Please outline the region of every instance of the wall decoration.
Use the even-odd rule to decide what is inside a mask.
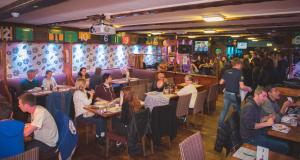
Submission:
[[[33,29],[31,28],[26,28],[16,27],[16,40],[21,41],[33,41]]]
[[[130,37],[128,36],[123,36],[122,39],[122,44],[126,45],[130,45]]]
[[[65,31],[64,34],[64,41],[66,42],[73,43],[78,41],[78,36],[77,32],[73,31]]]
[[[108,44],[111,40],[111,36],[107,35],[100,35],[100,44]]]
[[[82,41],[86,42],[91,39],[91,34],[88,32],[78,32],[78,38],[81,42]]]
[[[13,39],[13,28],[11,27],[6,27],[2,26],[2,28],[0,25],[0,40],[8,41],[12,41]]]
[[[119,68],[127,66],[128,62],[128,54],[127,49],[128,51],[129,47],[121,45],[90,44],[75,44],[72,49],[73,51],[73,61],[72,59],[73,66],[73,70],[72,68],[73,73],[77,73],[81,67],[86,67],[88,72],[94,72],[95,68],[97,67],[101,67],[102,69],[113,68]]]
[[[62,30],[56,29],[50,29],[49,32],[49,41],[52,42],[63,42],[64,38],[64,35]]]
[[[111,44],[121,44],[122,42],[122,37],[119,35],[112,35],[111,38]]]
[[[18,78],[22,78],[27,77],[26,72],[31,69],[38,69],[38,75],[45,75],[46,70],[52,70],[54,74],[59,74],[63,73],[63,44],[45,43],[8,43],[6,48],[7,74],[7,79]]]
[[[35,27],[34,30],[33,37],[35,42],[47,42],[49,41],[49,37],[48,35],[49,33],[48,28]]]
[[[152,44],[154,45],[158,45],[159,43],[159,37],[153,37],[153,41]]]

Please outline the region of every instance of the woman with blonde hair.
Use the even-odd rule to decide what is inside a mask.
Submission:
[[[160,71],[157,75],[157,79],[153,81],[151,87],[151,91],[154,91],[161,92],[165,89],[164,88],[167,84],[167,79],[165,78],[165,74],[161,72]]]
[[[97,117],[92,113],[83,108],[91,104],[93,99],[94,93],[94,91],[93,90],[88,92],[86,90],[86,80],[84,79],[77,79],[75,85],[76,90],[75,91],[73,97],[74,105],[75,109],[75,113],[76,121],[82,122],[93,123],[96,125],[96,136],[97,140],[99,137],[99,142],[104,143],[105,129],[105,122],[102,118],[98,117]],[[90,95],[88,99],[87,93]]]

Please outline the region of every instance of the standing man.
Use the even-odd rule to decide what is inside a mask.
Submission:
[[[267,99],[267,93],[266,89],[259,87],[257,87],[254,93],[254,97],[248,100],[241,112],[240,121],[240,133],[243,143],[249,143],[253,145],[257,145],[265,147],[276,152],[287,153],[288,153],[289,149],[289,148],[288,144],[279,140],[275,139],[272,138],[266,135],[265,136],[265,132],[264,128],[272,126],[274,123],[275,116],[273,115],[272,114],[264,117],[261,117],[262,105]],[[262,120],[264,119],[265,121]]]
[[[223,123],[228,111],[231,104],[233,104],[238,112],[240,112],[241,99],[239,93],[241,89],[251,93],[252,89],[244,84],[242,75],[241,70],[242,64],[240,60],[241,59],[235,58],[231,61],[233,67],[232,68],[225,71],[219,83],[220,85],[225,84],[224,99],[224,106],[222,111],[220,115],[219,124],[219,125]]]
[[[20,109],[24,112],[27,112],[31,114],[31,123],[26,124],[25,128],[24,129],[24,137],[31,136],[29,135],[33,134],[33,140],[25,144],[25,149],[27,150],[31,149],[35,147],[39,147],[39,151],[40,159],[48,159],[54,156],[56,145],[58,141],[58,131],[56,123],[54,119],[50,113],[43,107],[38,105],[35,105],[34,96],[30,93],[23,93],[19,98],[19,105]]]

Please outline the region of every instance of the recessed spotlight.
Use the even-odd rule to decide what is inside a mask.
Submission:
[[[259,41],[256,39],[251,40],[254,42],[255,42]]]
[[[224,21],[225,20],[223,16],[221,15],[212,15],[210,16],[202,16],[203,20],[206,22],[215,22]]]
[[[239,35],[231,35],[232,38],[238,38],[242,36]]]
[[[39,6],[38,5],[34,5],[33,8],[38,8]]]
[[[252,37],[250,37],[246,39],[250,40],[256,40],[256,38]]]
[[[196,36],[189,36],[187,37],[191,39],[196,38]]]
[[[211,34],[216,33],[216,30],[204,30],[203,32],[207,34]]]

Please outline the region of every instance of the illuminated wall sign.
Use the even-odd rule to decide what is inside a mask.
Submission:
[[[153,37],[153,43],[151,44],[156,45],[160,44],[159,43],[159,38],[157,37]]]
[[[13,39],[13,28],[11,27],[1,27],[0,25],[0,40],[8,41],[12,41]]]
[[[73,43],[78,41],[78,36],[77,32],[73,31],[65,31],[64,34],[64,38],[65,42]]]
[[[31,28],[24,28],[16,27],[16,40],[23,41],[33,41],[33,29]]]
[[[91,34],[88,32],[79,32],[78,35],[78,39],[81,41],[85,41],[85,42],[91,39]]]
[[[62,30],[56,29],[50,29],[49,32],[49,41],[52,42],[63,42],[64,38],[64,35]]]

